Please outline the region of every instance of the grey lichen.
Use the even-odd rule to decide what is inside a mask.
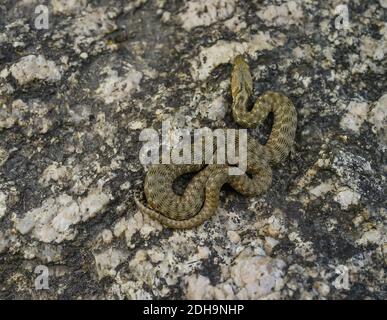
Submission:
[[[386,0],[348,2],[349,28],[338,28],[335,22],[337,1],[230,1],[226,0],[206,1],[110,1],[108,6],[102,1],[53,0],[49,2],[49,29],[36,30],[34,10],[40,1],[4,1],[0,4],[0,174],[0,298],[101,299],[186,299],[387,299],[384,280],[387,252],[385,190],[386,115],[387,105],[386,75],[387,33],[385,18]],[[139,160],[139,131],[145,128],[160,129],[162,120],[170,120],[174,127],[231,127],[230,106],[230,60],[238,54],[244,54],[250,65],[254,80],[254,98],[266,90],[282,91],[292,99],[298,112],[296,143],[292,158],[275,170],[272,188],[262,197],[246,199],[225,188],[221,195],[221,206],[214,217],[194,230],[172,231],[138,212],[133,200],[134,193],[141,189],[145,171]],[[34,290],[36,265],[46,265],[50,271],[50,290]],[[270,127],[270,120],[250,133],[263,144]]]

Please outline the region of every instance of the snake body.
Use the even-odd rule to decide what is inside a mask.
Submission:
[[[136,199],[136,203],[140,211],[157,220],[168,227],[179,229],[192,228],[201,224],[215,213],[218,207],[220,190],[223,185],[227,183],[244,196],[256,196],[266,191],[271,184],[272,176],[271,166],[281,163],[288,155],[293,145],[294,141],[297,123],[297,114],[294,106],[290,100],[282,94],[277,92],[267,91],[258,98],[249,112],[247,108],[248,101],[253,89],[252,78],[247,64],[241,56],[237,56],[234,61],[231,76],[232,113],[234,121],[244,128],[253,128],[262,122],[271,111],[275,115],[271,133],[266,144],[262,145],[249,136],[247,140],[247,174],[239,175],[229,175],[229,164],[156,164],[151,166],[146,174],[144,185],[144,191],[149,208]],[[182,195],[176,194],[173,189],[173,182],[182,175],[191,172],[197,172],[185,189]]]

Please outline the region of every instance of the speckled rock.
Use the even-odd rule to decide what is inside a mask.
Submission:
[[[126,1],[56,0],[48,1],[49,27],[37,30],[35,8],[43,2],[38,0],[18,1],[4,0],[0,5],[0,299],[386,299],[385,266],[387,262],[386,197],[386,123],[387,97],[386,78],[387,32],[384,0],[358,1],[266,1],[196,0],[182,1],[146,0]],[[141,190],[146,168],[139,161],[140,148],[139,133],[146,128],[160,129],[163,121],[168,120],[173,127],[203,128],[236,127],[230,114],[230,63],[237,54],[244,54],[251,68],[254,82],[254,98],[266,90],[282,91],[294,102],[298,115],[296,142],[290,158],[273,170],[273,184],[266,194],[248,200],[226,186],[222,191],[219,210],[215,216],[193,230],[172,231],[138,212],[133,195]],[[34,269],[41,264],[49,268],[49,290],[36,290]],[[262,143],[266,141],[272,122],[270,118],[249,133]],[[337,26],[337,5],[348,5],[348,25]]]
[[[51,82],[59,81],[62,75],[53,61],[48,61],[42,56],[29,55],[20,59],[20,61],[11,66],[9,70],[12,75],[18,82],[21,85],[28,83],[36,79],[39,80],[45,80]]]

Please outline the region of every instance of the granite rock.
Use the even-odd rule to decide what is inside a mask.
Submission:
[[[386,212],[386,117],[387,103],[386,54],[387,32],[384,0],[356,1],[266,1],[193,0],[182,2],[165,0],[107,1],[74,1],[54,0],[48,2],[48,29],[37,28],[35,9],[42,1],[0,1],[0,299],[386,299],[385,265],[387,261]],[[254,82],[254,98],[266,90],[282,91],[293,101],[298,113],[298,125],[294,150],[290,158],[274,169],[273,184],[266,194],[248,200],[227,187],[222,190],[219,210],[214,217],[193,230],[173,231],[139,213],[133,197],[141,188],[146,170],[139,160],[141,130],[147,128],[160,129],[163,121],[168,120],[175,127],[201,128],[236,127],[230,115],[230,61],[238,54],[244,54],[251,68]],[[48,290],[34,290],[35,268],[40,265],[47,266],[50,272]],[[256,129],[248,132],[263,144],[270,131],[271,117]],[[337,10],[337,5],[345,5],[349,13],[348,21],[344,11]]]

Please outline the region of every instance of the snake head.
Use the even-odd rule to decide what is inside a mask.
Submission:
[[[233,65],[231,77],[231,91],[233,98],[237,96],[241,91],[245,90],[248,96],[252,93],[253,84],[252,83],[252,79],[249,68],[242,55],[237,55],[234,60]]]

